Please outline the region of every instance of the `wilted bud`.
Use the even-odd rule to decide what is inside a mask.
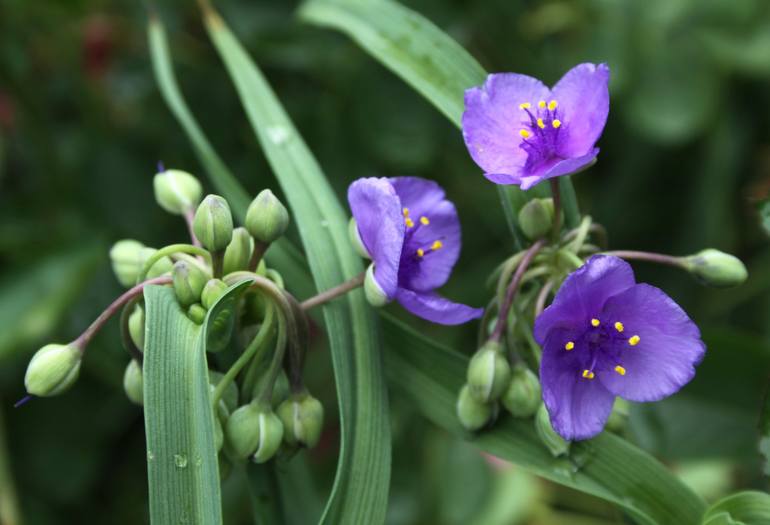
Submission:
[[[277,413],[283,424],[285,442],[291,446],[298,445],[310,448],[314,447],[318,442],[322,431],[324,412],[323,407],[319,400],[310,395],[306,391],[301,393],[292,395],[278,406]]]
[[[138,362],[134,359],[132,359],[127,366],[124,374],[123,381],[124,390],[129,400],[138,405],[143,405],[143,374],[142,369]]]
[[[233,230],[232,239],[227,247],[225,251],[223,269],[225,275],[236,271],[247,270],[253,249],[253,240],[246,229],[242,227],[238,227]]]
[[[166,170],[155,175],[153,183],[155,198],[159,205],[165,210],[172,214],[181,215],[195,208],[200,201],[202,193],[202,189],[201,185],[197,179],[187,172],[179,170]]]
[[[283,426],[280,420],[269,407],[261,407],[256,401],[235,410],[229,417],[225,427],[225,436],[233,456],[240,459],[246,459],[250,457],[257,463],[262,463],[273,457],[280,446],[283,436]]]
[[[273,242],[284,234],[289,224],[289,214],[285,207],[269,189],[265,189],[258,194],[248,207],[245,223],[246,229],[257,241],[268,244]]]
[[[128,328],[130,337],[135,346],[140,350],[144,351],[145,325],[145,318],[143,308],[137,304],[128,319]]]
[[[371,256],[368,251],[364,245],[358,229],[357,222],[354,217],[351,217],[348,227],[348,232],[350,241],[353,246],[356,253],[365,258],[371,259]]]
[[[387,295],[376,281],[374,274],[374,264],[372,264],[367,268],[364,283],[364,290],[367,301],[374,307],[382,307],[390,301]]]
[[[187,311],[188,317],[196,324],[201,325],[205,320],[207,314],[207,310],[199,303],[195,303],[190,305]]]
[[[734,256],[715,249],[705,249],[698,253],[684,258],[685,268],[704,284],[717,287],[730,287],[739,285],[745,282],[748,276],[747,269],[740,259]]]
[[[531,240],[535,240],[547,235],[553,226],[554,210],[553,199],[533,199],[527,202],[520,210],[518,216],[519,226],[526,237]]]
[[[225,199],[216,195],[207,195],[196,211],[193,223],[193,228],[195,235],[203,247],[212,252],[218,252],[226,249],[232,239],[233,223],[230,207]]]
[[[25,377],[25,386],[28,393],[40,397],[55,396],[67,390],[77,379],[79,372],[82,354],[80,350],[73,345],[50,344],[41,348],[33,357],[28,366]]]
[[[494,405],[477,401],[470,393],[470,388],[465,384],[461,390],[458,397],[456,408],[458,418],[461,424],[466,430],[475,431],[483,427],[492,419],[494,411]]]
[[[535,421],[535,425],[536,431],[541,440],[554,457],[565,455],[569,450],[570,446],[570,442],[565,440],[555,432],[551,424],[548,412],[544,404],[541,404],[536,414]]]
[[[523,364],[518,364],[513,367],[509,386],[503,394],[502,399],[502,404],[514,417],[527,418],[535,414],[541,401],[541,388],[540,383],[536,375]]]
[[[196,266],[183,261],[178,261],[174,264],[172,275],[175,294],[180,304],[184,306],[188,306],[200,301],[202,292],[208,280],[208,276]]]
[[[467,373],[467,382],[471,395],[480,402],[488,403],[497,400],[507,388],[511,377],[511,370],[507,359],[503,354],[501,344],[489,340],[477,352],[470,361]]]

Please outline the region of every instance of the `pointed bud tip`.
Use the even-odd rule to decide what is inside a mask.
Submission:
[[[271,190],[265,189],[260,192],[250,204],[248,208],[245,222],[245,226],[249,233],[258,241],[266,244],[270,244],[283,235],[287,229],[289,224],[289,215],[287,210],[280,200],[275,196]]]
[[[233,228],[233,221],[229,205],[223,197],[211,194],[206,196],[197,208],[193,221],[193,231],[203,247],[212,252],[218,252],[226,249],[232,240]]]

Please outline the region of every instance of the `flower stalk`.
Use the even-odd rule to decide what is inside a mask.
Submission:
[[[305,311],[309,310],[317,306],[324,304],[349,292],[350,291],[362,286],[364,282],[366,272],[362,272],[351,279],[314,296],[300,303],[301,309]]]

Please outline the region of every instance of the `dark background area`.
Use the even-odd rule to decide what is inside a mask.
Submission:
[[[770,250],[758,209],[770,189],[770,4],[762,0],[692,0],[462,1],[412,0],[405,2],[456,38],[490,71],[515,71],[537,76],[551,85],[576,62],[608,62],[611,68],[611,110],[597,166],[573,178],[582,210],[609,228],[611,246],[685,255],[709,246],[734,253],[749,264],[750,280],[734,290],[708,290],[677,270],[636,264],[638,278],[666,289],[700,325],[710,349],[695,381],[671,400],[633,409],[628,438],[672,465],[710,499],[736,488],[765,487],[756,450],[758,417],[770,361]],[[10,466],[14,484],[0,472],[0,495],[14,486],[26,523],[141,523],[147,521],[144,437],[141,410],[128,402],[121,389],[126,358],[114,322],[89,347],[78,385],[65,395],[10,408],[24,394],[23,377],[28,358],[45,342],[71,340],[121,291],[109,268],[108,249],[118,238],[136,238],[156,248],[187,237],[184,224],[155,205],[151,182],[157,161],[204,176],[188,141],[166,107],[154,83],[146,41],[147,11],[139,2],[8,0],[0,3],[0,429],[8,447],[0,453]],[[457,129],[415,92],[343,36],[300,23],[294,15],[297,2],[226,0],[217,5],[260,65],[342,199],[348,183],[361,176],[417,175],[439,181],[457,204],[464,229],[464,253],[444,294],[472,305],[485,305],[491,293],[484,285],[487,276],[510,252],[510,239],[495,190],[469,158]],[[584,514],[586,524],[619,522],[616,514],[591,499],[515,472],[492,470],[472,448],[452,440],[423,422],[393,393],[394,453],[391,524],[481,522],[492,501],[489,487],[509,486],[529,515],[498,523],[562,523],[562,515]],[[251,193],[276,186],[229,80],[205,34],[193,1],[162,5],[179,79],[189,104],[224,159]],[[327,352],[319,346],[311,357],[310,378],[331,413],[324,443],[306,459],[322,500],[328,492],[336,458],[333,379]],[[472,353],[477,326],[443,329],[410,319],[429,335]],[[227,524],[247,520],[248,509],[236,477],[225,485]]]

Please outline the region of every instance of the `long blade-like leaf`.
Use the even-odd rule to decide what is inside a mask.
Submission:
[[[380,523],[384,521],[390,475],[390,434],[385,383],[375,319],[361,291],[355,291],[342,300],[324,306],[324,313],[336,378],[342,430],[339,462],[333,490],[322,519],[323,523]],[[324,290],[355,276],[363,270],[360,259],[353,251],[347,236],[347,217],[317,163],[259,70],[221,18],[212,11],[206,11],[205,18],[210,35],[234,82],[252,126],[289,202],[305,248],[317,288]]]

